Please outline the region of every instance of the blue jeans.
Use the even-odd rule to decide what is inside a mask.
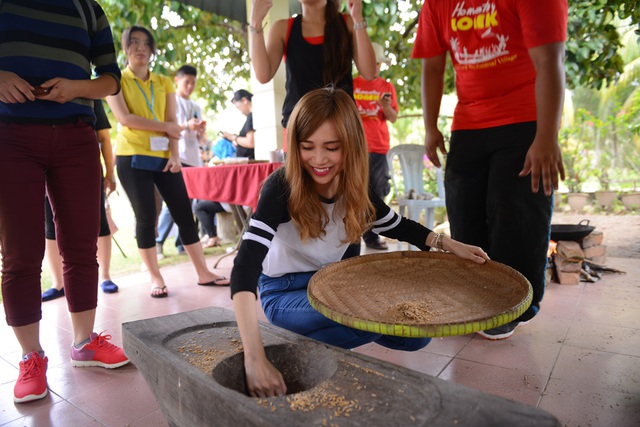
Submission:
[[[307,295],[307,288],[309,281],[315,272],[307,272],[303,273],[292,273],[279,277],[271,277],[261,274],[259,281],[259,287],[262,306],[266,316],[271,323],[288,330],[325,343],[347,349],[353,348],[373,342],[394,350],[415,351],[423,348],[430,342],[430,338],[408,338],[384,335],[358,330],[336,323],[318,312],[310,305]]]
[[[553,204],[551,196],[545,196],[541,182],[539,193],[531,192],[531,176],[522,177],[517,176],[524,164],[526,154],[536,134],[536,122],[527,122],[492,128],[476,130],[461,130],[452,132],[450,147],[446,165],[446,205],[451,227],[452,237],[457,240],[482,247],[493,260],[506,264],[523,274],[531,283],[533,290],[532,306],[518,319],[522,321],[530,320],[538,312],[545,289],[547,257]]]

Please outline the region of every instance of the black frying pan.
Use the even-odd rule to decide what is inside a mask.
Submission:
[[[570,224],[551,224],[551,240],[558,241],[578,241],[590,234],[596,227],[589,225],[589,220],[585,219],[576,225]]]

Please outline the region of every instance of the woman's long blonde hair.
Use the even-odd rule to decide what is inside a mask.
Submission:
[[[343,219],[346,233],[345,243],[358,242],[363,234],[370,226],[374,218],[374,209],[369,197],[369,176],[368,153],[362,122],[354,101],[344,90],[328,87],[309,92],[301,98],[292,112],[287,129],[287,142],[286,177],[291,189],[289,204],[289,211],[292,219],[299,229],[302,239],[322,237],[325,233],[324,229],[329,220],[318,193],[312,189],[313,179],[304,168],[300,155],[300,142],[308,139],[325,121],[332,123],[338,134],[341,142],[343,169],[339,177],[339,185],[335,200],[337,204],[334,211],[344,215]]]

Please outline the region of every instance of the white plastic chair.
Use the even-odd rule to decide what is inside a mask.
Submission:
[[[401,169],[401,175],[404,181],[404,192],[408,194],[410,190],[414,190],[416,195],[425,194],[423,176],[425,148],[421,145],[411,144],[403,144],[391,148],[387,154],[387,160],[394,189],[399,207],[399,214],[415,221],[420,222],[422,212],[424,211],[425,222],[422,224],[433,230],[434,222],[435,207],[445,207],[445,192],[442,172],[441,168],[436,168],[436,176],[438,191],[438,195],[429,200],[423,200],[407,199],[405,194],[400,193],[397,181],[397,175],[393,168],[393,160],[397,155]],[[400,240],[398,243],[398,249],[402,249]]]

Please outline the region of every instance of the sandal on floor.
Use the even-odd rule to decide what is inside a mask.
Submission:
[[[109,280],[106,280],[102,282],[101,281],[100,286],[101,288],[104,293],[114,293],[118,292],[118,287],[113,281]]]
[[[164,298],[168,296],[167,287],[165,286],[161,287],[153,287],[151,291],[152,291],[150,295],[153,298]],[[155,293],[153,292],[157,290],[163,291],[160,293]]]
[[[230,281],[224,276],[222,276],[217,279],[215,279],[212,281],[205,283],[198,283],[199,286],[228,286],[230,285]],[[225,283],[220,283],[222,282],[227,282]]]
[[[44,302],[59,298],[64,296],[65,294],[64,287],[59,290],[55,289],[56,288],[51,288],[42,293],[42,301]]]
[[[220,246],[220,239],[217,237],[211,237],[213,238],[209,238],[207,242],[204,245],[203,243],[203,248],[207,248],[216,247]]]

